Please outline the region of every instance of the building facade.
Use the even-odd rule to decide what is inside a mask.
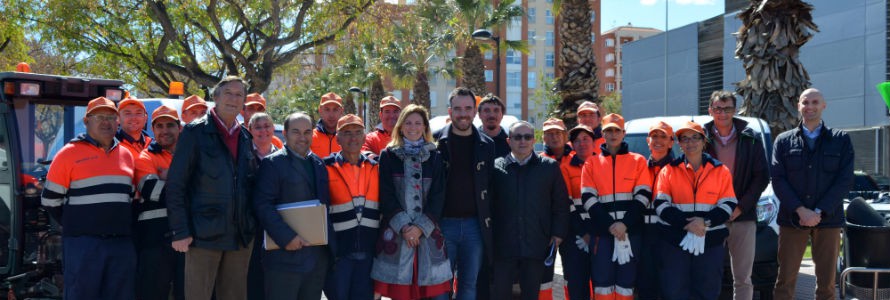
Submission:
[[[610,29],[602,33],[602,42],[600,47],[596,49],[598,71],[597,76],[599,83],[598,95],[605,96],[615,92],[620,93],[622,88],[622,49],[625,44],[658,34],[664,31],[658,29],[647,27],[634,27],[630,23],[626,26],[621,26]]]

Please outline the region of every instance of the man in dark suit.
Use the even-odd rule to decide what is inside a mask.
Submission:
[[[265,289],[266,299],[275,300],[320,299],[327,271],[332,259],[330,246],[308,246],[306,241],[287,225],[275,207],[282,204],[311,200],[317,200],[329,206],[328,175],[322,160],[309,150],[312,140],[313,123],[310,117],[304,113],[298,112],[288,116],[284,124],[286,146],[263,159],[259,169],[256,188],[254,192],[254,206],[259,221],[273,241],[278,245],[285,245],[280,249],[268,251],[264,255]],[[333,232],[330,222],[327,222],[328,233]]]

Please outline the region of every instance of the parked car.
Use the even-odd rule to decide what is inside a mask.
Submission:
[[[757,217],[756,246],[754,262],[752,273],[752,282],[755,288],[755,292],[760,294],[759,299],[771,299],[778,269],[777,256],[778,234],[779,228],[776,222],[779,206],[779,202],[772,189],[771,183],[761,195],[756,208]],[[700,124],[711,122],[712,116],[672,116],[635,119],[627,122],[625,127],[627,133],[625,139],[631,152],[636,152],[648,158],[650,152],[646,140],[650,126],[659,121],[664,121],[676,129],[691,120]],[[772,151],[772,140],[768,124],[763,119],[744,117],[739,117],[748,122],[748,126],[756,133],[763,143],[768,162]],[[723,291],[720,298],[724,299],[728,295],[732,299],[732,287],[733,281],[728,254],[724,262]],[[674,157],[680,156],[681,152],[679,144],[675,143],[673,149]]]

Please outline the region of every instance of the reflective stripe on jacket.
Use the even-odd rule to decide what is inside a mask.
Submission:
[[[679,245],[687,231],[683,229],[688,223],[687,218],[698,217],[710,220],[711,224],[706,235],[706,247],[710,247],[723,242],[728,235],[728,231],[725,224],[737,204],[732,184],[732,177],[727,167],[707,154],[703,154],[702,164],[698,171],[693,171],[692,167],[687,163],[685,154],[675,160],[671,164],[660,171],[657,181],[655,207],[665,234],[663,235],[671,244]]]
[[[157,243],[166,242],[170,240],[164,236],[170,231],[167,216],[165,185],[167,181],[160,179],[159,175],[169,168],[173,154],[162,148],[157,142],[153,142],[144,150],[140,154],[136,161],[136,177],[138,190],[142,197],[140,202],[135,203],[137,215],[136,229],[137,233],[137,246],[145,246]]]
[[[370,254],[374,252],[381,215],[379,208],[379,171],[377,162],[360,155],[359,166],[349,164],[338,151],[324,160],[328,172],[331,203],[329,210],[329,216],[334,230],[338,245],[338,256],[359,252]]]
[[[602,236],[610,234],[608,229],[614,222],[621,221],[626,226],[628,233],[636,233],[637,228],[643,221],[642,212],[649,203],[652,197],[649,174],[646,159],[639,154],[628,152],[626,143],[622,142],[621,149],[613,156],[603,145],[601,154],[589,158],[585,163],[582,169],[581,192],[585,210],[589,212],[594,222],[595,233]]]

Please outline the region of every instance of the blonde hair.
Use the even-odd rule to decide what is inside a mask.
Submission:
[[[404,145],[403,134],[402,136],[401,130],[408,116],[412,114],[419,114],[422,118],[425,127],[425,131],[422,137],[425,142],[432,142],[433,140],[430,127],[429,118],[429,112],[425,107],[413,104],[410,104],[402,110],[392,133],[392,139],[387,145],[387,147],[396,148]]]

